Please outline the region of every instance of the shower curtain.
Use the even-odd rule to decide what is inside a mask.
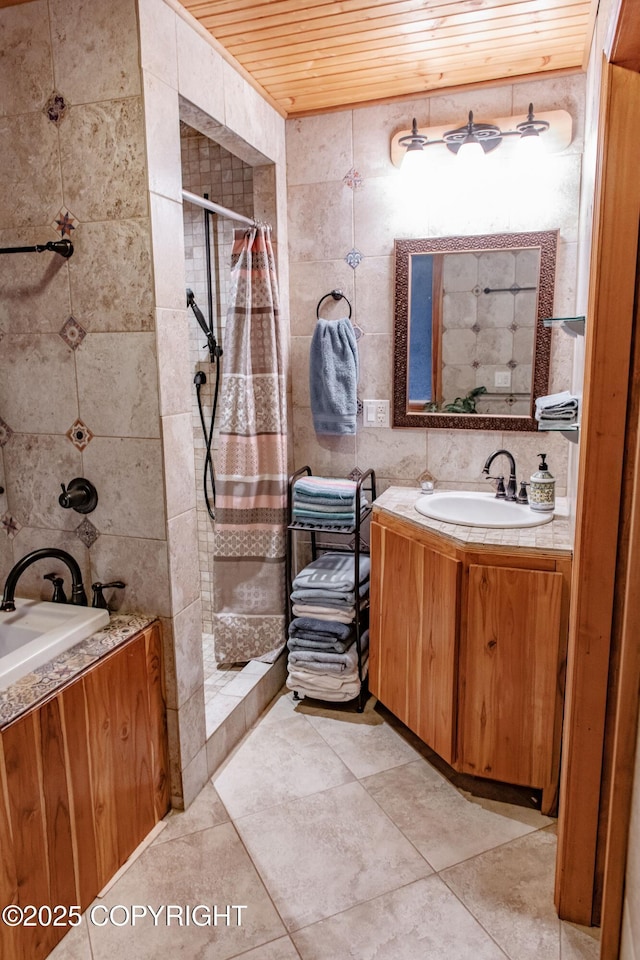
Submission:
[[[224,366],[220,402],[220,433],[218,455],[214,571],[214,605],[215,655],[217,662],[242,662],[280,650],[285,641],[285,537],[287,466],[286,431],[285,337],[280,318],[275,264],[269,226],[235,231],[231,268],[231,284],[224,345]]]

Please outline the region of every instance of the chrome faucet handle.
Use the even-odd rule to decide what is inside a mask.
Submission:
[[[528,504],[528,497],[526,489],[529,484],[527,481],[521,480],[520,483],[520,489],[516,498],[516,502],[522,504]]]
[[[497,476],[493,477],[487,474],[487,479],[494,481],[497,481],[496,488],[496,492],[495,496],[499,499],[506,499],[506,492],[504,484],[504,476],[502,475]]]

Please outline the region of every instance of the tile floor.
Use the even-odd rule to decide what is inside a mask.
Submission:
[[[185,813],[170,813],[158,835],[96,904],[119,906],[118,922],[125,918],[124,906],[169,904],[246,905],[242,922],[215,926],[152,924],[150,917],[133,924],[93,926],[88,917],[55,949],[51,960],[155,960],[164,958],[194,960],[506,960],[596,960],[599,952],[598,931],[558,921],[553,905],[555,823],[532,809],[472,797],[452,786],[370,700],[362,716],[342,708],[326,709],[310,701],[297,704],[284,691],[274,700]]]

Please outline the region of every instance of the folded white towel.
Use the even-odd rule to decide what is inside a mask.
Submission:
[[[538,421],[543,420],[552,420],[571,421],[577,419],[579,406],[579,399],[568,391],[564,391],[559,393],[537,398],[535,402],[535,417]]]

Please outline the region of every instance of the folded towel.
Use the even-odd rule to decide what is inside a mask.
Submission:
[[[294,589],[326,591],[332,593],[347,593],[354,590],[356,580],[355,569],[355,556],[351,554],[328,552],[311,562],[298,573],[293,582]],[[364,555],[360,557],[358,582],[362,583],[368,579],[370,574],[370,560],[368,556]]]
[[[296,617],[290,624],[288,630],[289,637],[305,636],[309,634],[316,635],[321,638],[328,639],[337,639],[343,641],[352,640],[352,630],[351,626],[334,621],[327,621],[317,620],[311,617]]]
[[[573,395],[568,391],[564,391],[559,393],[537,398],[535,402],[535,417],[538,421],[543,420],[552,420],[569,421],[576,420],[578,415],[579,402],[578,398]]]
[[[352,685],[354,682],[359,683],[358,668],[340,677],[336,677],[325,673],[317,673],[311,670],[307,670],[303,667],[297,667],[289,671],[288,678],[291,680],[296,680],[311,689],[320,690],[341,690]],[[366,677],[369,666],[369,660],[363,657],[362,666],[362,678]]]
[[[333,478],[309,476],[305,476],[296,480],[294,484],[294,495],[304,498],[308,497],[321,499],[354,501],[357,485],[355,481],[339,478]]]
[[[320,603],[327,606],[334,606],[339,609],[355,605],[355,592],[351,591],[347,593],[335,592],[328,589],[300,589],[294,589],[291,594],[291,598],[295,603],[304,602],[309,602]],[[369,580],[359,586],[358,595],[361,600],[367,596],[369,591]]]
[[[344,654],[339,652],[301,649],[290,651],[288,659],[288,665],[290,670],[301,668],[317,673],[325,672],[332,675],[341,675],[357,669],[358,657],[355,640]],[[369,635],[367,630],[361,638],[361,651],[363,657],[368,649]]]
[[[295,617],[312,617],[318,620],[325,621],[333,621],[345,624],[349,624],[354,620],[355,614],[355,606],[344,607],[344,609],[318,606],[310,604],[298,603],[300,604],[293,604],[292,611]]]
[[[299,516],[295,510],[293,520],[303,525],[317,527],[338,528],[345,531],[351,530],[355,525],[355,516],[352,516],[348,519],[338,519],[327,516]]]
[[[356,698],[360,692],[360,681],[355,681],[341,689],[336,691],[325,690],[321,691],[315,688],[307,688],[304,683],[294,680],[287,679],[286,683],[287,687],[295,692],[299,698],[307,697],[314,699],[331,702],[347,702]]]
[[[355,522],[355,511],[332,510],[324,512],[313,508],[303,507],[294,502],[293,511],[294,516],[313,518],[327,523],[331,523],[335,521],[342,521]]]
[[[347,514],[354,515],[355,511],[355,501],[348,502],[344,501],[333,501],[329,504],[321,503],[316,499],[309,498],[305,499],[294,497],[293,504],[294,509],[305,510],[320,514],[333,515],[338,515]],[[364,500],[361,505],[361,509],[367,506],[368,502]]]
[[[328,652],[345,653],[352,641],[343,642],[338,640],[331,641],[315,639],[308,639],[302,636],[288,639],[287,646],[290,651],[307,650],[315,650]]]
[[[347,317],[332,321],[318,319],[311,342],[309,371],[310,385],[310,402],[315,432],[321,435],[351,435],[356,433],[358,362],[357,345],[353,326]]]

